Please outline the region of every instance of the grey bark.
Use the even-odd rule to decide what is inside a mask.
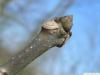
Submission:
[[[71,34],[70,30],[68,31],[64,30],[67,29],[63,27],[65,27],[68,25],[67,24],[69,24],[68,22],[66,25],[66,26],[65,25],[64,23],[62,26],[62,22],[58,23],[55,21],[54,21],[57,26],[58,24],[58,29],[56,25],[56,28],[51,27],[50,29],[48,28],[46,28],[42,26],[40,33],[35,37],[29,45],[30,46],[28,46],[23,50],[14,56],[6,63],[0,66],[0,75],[16,75],[16,73],[20,71],[30,63],[45,52],[49,50],[47,49],[49,49],[56,46],[58,47],[62,47],[66,40],[68,40],[70,38]],[[49,23],[47,27],[51,26],[50,25],[52,26],[52,22],[49,26]],[[68,20],[73,18],[71,17],[72,18],[68,17],[70,18],[66,20]],[[64,16],[65,21],[66,19]],[[72,26],[72,24],[69,25]],[[73,22],[69,22],[71,23]]]

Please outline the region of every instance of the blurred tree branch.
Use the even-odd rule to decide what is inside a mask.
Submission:
[[[70,5],[71,7],[74,2],[74,0],[62,0],[64,1],[60,0],[59,2],[52,10],[47,16],[48,18],[56,16],[60,16],[65,13],[68,9],[69,7],[70,9]],[[67,1],[68,1],[68,2],[67,3]]]
[[[6,8],[3,7],[6,7],[7,4],[13,0],[1,0],[2,2],[0,4],[0,8],[3,10],[0,10],[2,12],[1,16],[2,15],[3,18],[4,16],[4,21],[11,20],[13,20],[21,25],[26,26],[26,22],[25,24],[23,19],[19,19],[17,16],[20,12],[21,13],[28,11],[26,10],[32,3],[41,3],[44,1],[40,0],[39,1],[33,0],[29,0],[28,3],[23,6],[20,6],[17,2],[17,4],[19,7],[19,11],[14,13],[9,14],[5,12],[2,11]],[[56,16],[60,16],[65,13],[68,9],[69,7],[70,9],[70,7],[74,2],[74,0],[62,0],[64,1],[60,0],[58,4],[54,7],[50,13],[46,13],[45,15],[42,15],[43,20],[41,22],[41,19],[38,19],[38,24],[40,24],[44,22],[46,20]],[[40,7],[40,4],[39,4],[39,8],[37,5],[37,10],[36,10],[37,12]]]
[[[6,5],[12,0],[0,0],[0,13],[3,13],[4,10]]]

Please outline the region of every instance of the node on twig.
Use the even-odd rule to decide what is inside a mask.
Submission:
[[[45,29],[47,33],[48,32],[51,34],[58,32],[59,26],[54,20],[49,20],[51,21],[44,22],[42,27],[44,31]]]

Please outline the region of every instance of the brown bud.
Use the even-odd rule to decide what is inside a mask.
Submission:
[[[73,20],[73,16],[71,15],[69,16],[59,17],[55,19],[55,22],[60,23],[66,32],[69,32],[71,30],[73,23],[72,25]]]

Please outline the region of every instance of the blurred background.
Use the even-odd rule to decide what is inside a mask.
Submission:
[[[37,34],[40,31],[41,25],[42,22],[48,19],[56,17],[56,16],[73,15],[73,26],[72,30],[73,34],[69,41],[61,48],[56,48],[56,47],[51,49],[39,57],[25,68],[25,69],[21,71],[18,75],[82,75],[87,72],[100,72],[100,62],[99,58],[100,54],[100,0],[0,0],[0,64],[2,64],[6,62],[14,55],[26,47]]]

